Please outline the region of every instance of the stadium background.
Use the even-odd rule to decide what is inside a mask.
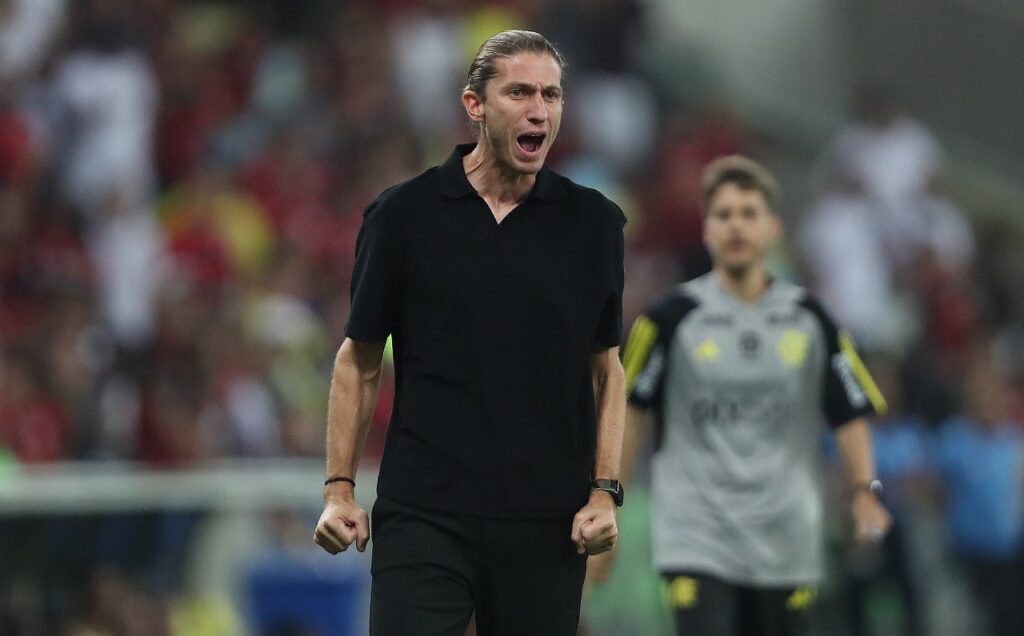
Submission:
[[[324,413],[331,361],[343,330],[354,239],[362,208],[383,188],[445,158],[453,143],[471,138],[458,97],[467,63],[479,42],[503,28],[534,28],[554,39],[570,61],[563,129],[549,162],[619,202],[627,214],[627,322],[658,292],[708,266],[699,245],[698,178],[701,167],[715,156],[740,151],[763,161],[780,176],[787,236],[772,260],[776,272],[814,287],[858,339],[893,405],[892,414],[876,426],[879,462],[900,532],[885,550],[849,551],[835,466],[830,464],[829,576],[819,592],[817,631],[822,634],[910,634],[912,616],[924,635],[980,634],[986,616],[1024,596],[1021,548],[1024,480],[1024,292],[1024,85],[1015,78],[1024,62],[1024,10],[1009,0],[567,0],[356,0],[348,1],[0,0],[0,634],[364,634],[366,556],[331,558],[310,542],[319,506]],[[623,513],[621,554],[614,580],[587,593],[583,615],[587,634],[665,634],[668,625],[662,589],[649,564],[643,464]],[[387,379],[359,479],[363,504],[370,502],[391,390]]]

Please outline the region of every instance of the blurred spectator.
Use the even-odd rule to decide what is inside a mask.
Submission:
[[[1024,632],[1019,603],[1024,596],[1024,429],[1020,423],[1009,419],[1009,386],[991,360],[991,354],[986,345],[975,350],[966,384],[966,403],[964,411],[943,423],[939,433],[939,457],[943,480],[948,494],[947,519],[952,549],[961,560],[967,572],[976,603],[984,612],[987,633],[996,636],[1018,635]]]
[[[855,119],[838,132],[817,162],[816,179],[821,196],[803,231],[802,247],[809,251],[812,271],[822,267],[825,273],[815,289],[831,296],[839,315],[850,314],[850,329],[862,336],[866,345],[891,349],[904,346],[913,335],[906,332],[907,316],[895,321],[882,319],[886,307],[909,286],[909,276],[923,254],[946,254],[947,263],[961,270],[969,266],[973,247],[971,233],[958,210],[947,200],[934,194],[933,185],[941,167],[942,152],[938,142],[925,126],[901,111],[889,88],[876,84],[865,84],[857,97]],[[846,233],[834,232],[829,242],[827,224],[840,223],[851,235],[854,249],[839,249],[835,241],[846,242]]]
[[[924,612],[924,594],[927,590],[926,582],[920,579],[920,546],[915,546],[913,540],[913,525],[923,494],[926,498],[933,489],[930,432],[926,421],[906,410],[903,386],[905,376],[899,359],[876,356],[868,361],[879,389],[885,395],[889,408],[888,413],[873,420],[871,433],[875,456],[876,471],[885,488],[885,503],[893,518],[893,527],[879,546],[855,546],[846,553],[847,593],[851,615],[850,626],[852,636],[867,636],[880,633],[871,620],[869,599],[875,591],[891,586],[899,603],[898,633],[904,636],[924,636],[929,633]]]
[[[105,318],[117,342],[128,349],[139,350],[150,344],[156,328],[158,295],[169,273],[169,263],[163,234],[148,206],[140,208],[129,208],[129,198],[113,190],[107,198],[104,208],[93,221],[89,239],[89,245],[97,274],[98,289]]]
[[[66,0],[4,0],[0,5],[0,88],[28,78],[41,67],[52,43],[56,36],[64,16]]]
[[[153,130],[158,97],[156,80],[152,66],[141,52],[130,45],[131,28],[128,18],[118,4],[103,0],[92,0],[87,4],[86,25],[81,31],[82,41],[78,48],[64,58],[57,67],[54,82],[55,97],[62,110],[60,125],[62,145],[59,151],[62,191],[80,212],[91,218],[99,214],[110,191],[117,191],[130,209],[150,201],[154,185],[154,161]]]
[[[657,110],[654,97],[647,83],[632,75],[590,72],[571,78],[572,91],[569,106],[574,112],[569,122],[574,122],[581,150],[609,164],[616,174],[630,175],[642,173],[648,165],[650,149],[656,142]]]
[[[231,173],[222,166],[213,163],[194,167],[188,178],[166,193],[160,206],[160,213],[178,274],[187,285],[205,289],[215,289],[238,278],[256,276],[265,266],[273,251],[275,239],[270,219],[259,201],[234,187]]]
[[[35,144],[27,117],[18,109],[5,103],[4,97],[0,93],[0,184],[23,185],[28,182],[35,172],[39,151]]]
[[[399,97],[418,138],[438,144],[445,142],[464,121],[458,97],[462,87],[459,82],[468,60],[464,46],[463,19],[453,2],[435,1],[423,3],[418,9],[406,11],[395,20],[391,29],[391,45],[393,52],[394,75]]]
[[[4,351],[0,363],[0,446],[11,450],[20,462],[54,462],[66,457],[71,434],[69,417],[60,404],[48,393],[38,361],[26,351],[12,350]]]
[[[854,175],[839,175],[829,188],[825,190],[804,218],[799,230],[798,244],[809,275],[811,287],[867,350],[897,350],[909,340],[912,317],[892,311],[897,299],[896,282],[897,274],[881,238],[872,202],[865,192],[862,184]]]
[[[859,88],[853,121],[846,125],[829,144],[819,162],[818,171],[819,180],[827,181],[839,176],[856,180],[863,188],[866,195],[881,205],[892,218],[883,220],[887,225],[900,226],[903,217],[900,208],[905,199],[925,192],[938,172],[942,157],[940,146],[932,134],[924,125],[901,111],[896,98],[888,87],[875,83],[868,83]]]

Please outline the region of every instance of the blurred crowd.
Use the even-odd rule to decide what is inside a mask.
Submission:
[[[710,159],[737,151],[767,160],[787,152],[786,138],[741,121],[721,98],[696,81],[691,91],[664,79],[674,63],[681,74],[697,65],[678,60],[651,60],[645,32],[656,6],[637,0],[542,2],[527,0],[363,0],[347,2],[205,2],[177,0],[0,0],[0,464],[120,460],[183,468],[214,457],[321,456],[330,369],[344,330],[354,245],[364,207],[383,189],[443,160],[453,144],[472,138],[458,99],[465,71],[478,43],[499,30],[528,26],[553,39],[568,58],[565,123],[550,160],[558,170],[616,199],[627,213],[626,321],[671,284],[707,271],[709,262],[701,244],[700,172]],[[950,193],[942,144],[928,128],[900,108],[897,91],[875,84],[863,86],[846,124],[827,141],[805,177],[814,195],[785,213],[790,233],[775,258],[779,273],[809,285],[857,339],[890,399],[891,412],[876,424],[879,464],[898,521],[887,563],[900,563],[901,520],[923,501],[948,515],[948,548],[961,558],[999,625],[1006,599],[1024,598],[1021,559],[1024,513],[1024,252],[1020,228],[998,215],[982,218]],[[393,386],[387,377],[366,454],[379,455]],[[101,633],[119,618],[76,615],[73,603],[45,620],[78,620]],[[920,602],[912,566],[899,566],[908,618]],[[851,574],[850,596],[889,570],[879,567]]]

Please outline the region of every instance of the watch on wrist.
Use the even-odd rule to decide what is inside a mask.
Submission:
[[[872,479],[872,480],[855,484],[851,489],[851,495],[855,495],[860,491],[865,491],[870,493],[877,498],[881,499],[884,489],[881,481],[877,479]]]
[[[618,480],[610,479],[596,479],[591,482],[591,491],[595,491],[599,490],[609,493],[612,497],[616,505],[620,507],[623,505],[624,495],[624,490],[621,484]]]

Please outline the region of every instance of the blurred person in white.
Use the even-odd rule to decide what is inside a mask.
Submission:
[[[88,218],[94,218],[105,207],[110,191],[116,191],[124,206],[133,209],[150,202],[155,184],[154,149],[154,125],[158,100],[158,92],[154,70],[144,55],[128,43],[132,33],[130,8],[127,4],[108,0],[91,0],[82,8],[88,24],[82,30],[83,42],[60,62],[53,81],[53,92],[59,111],[58,131],[61,146],[56,149],[62,193]]]
[[[1024,615],[1020,611],[1020,602],[1024,595],[1024,423],[1013,418],[1011,406],[1011,389],[1004,370],[997,366],[991,342],[986,338],[980,337],[967,368],[963,409],[940,425],[937,446],[939,467],[946,495],[946,516],[951,550],[966,570],[974,601],[982,612],[983,634],[990,636],[1018,636],[1024,633]]]
[[[136,351],[145,349],[154,337],[161,291],[168,280],[171,266],[163,232],[149,206],[129,207],[132,198],[116,188],[109,192],[104,205],[98,212],[89,226],[87,240],[98,277],[98,289],[105,321],[120,347]]]
[[[901,345],[911,335],[906,332],[913,327],[907,312],[895,312],[897,292],[895,288],[896,273],[878,231],[877,216],[871,200],[866,194],[862,182],[853,173],[841,173],[836,176],[801,221],[796,237],[809,279],[808,285],[862,345],[870,349],[886,349]]]
[[[398,87],[398,95],[419,138],[429,143],[446,139],[461,122],[458,104],[451,100],[451,94],[458,89],[457,77],[465,58],[465,27],[462,16],[456,11],[458,3],[447,0],[430,0],[398,16],[391,25],[391,45],[393,53],[394,77]]]
[[[877,199],[871,196],[857,173],[841,168],[841,172],[833,174],[828,185],[803,219],[798,232],[798,241],[811,287],[866,349],[874,351],[901,351],[919,334],[920,312],[927,312],[931,299],[921,279],[925,272],[932,272],[950,284],[956,284],[970,273],[974,259],[974,238],[972,229],[962,213],[951,200],[941,194],[933,181],[922,191],[902,199],[904,225],[898,234],[886,223]]]
[[[0,0],[0,86],[6,83],[15,83],[33,74],[40,68],[51,44],[55,39],[65,12],[66,0]]]
[[[899,214],[899,208],[905,198],[925,192],[941,167],[942,153],[938,140],[922,123],[902,112],[891,90],[879,82],[869,82],[860,87],[856,100],[855,119],[844,127],[828,145],[816,169],[819,180],[834,174],[849,175],[860,182],[867,196],[877,201],[893,214]],[[892,219],[898,225],[901,219]]]
[[[820,440],[825,421],[834,431],[846,478],[845,500],[851,513],[853,534],[858,542],[878,541],[887,533],[891,519],[880,501],[867,417],[885,411],[885,403],[847,334],[838,327],[818,301],[803,289],[771,275],[766,266],[767,251],[781,235],[781,221],[775,212],[776,180],[759,164],[735,154],[708,164],[702,179],[703,237],[714,264],[711,272],[681,285],[655,302],[635,321],[624,350],[628,400],[621,472],[627,478],[648,427],[648,415],[655,422],[655,452],[652,461],[652,543],[655,566],[664,577],[679,636],[792,636],[809,634],[817,584],[824,575],[822,536],[823,503]],[[597,582],[607,577],[614,553],[590,558],[588,575]]]
[[[624,406],[622,366],[619,360],[624,215],[609,199],[552,171],[545,163],[562,123],[564,58],[546,38],[531,31],[504,31],[483,42],[470,66],[461,102],[478,132],[476,143],[459,144],[444,163],[386,191],[367,208],[357,244],[349,323],[336,359],[329,401],[324,507],[314,540],[330,553],[365,549],[370,538],[370,521],[354,496],[356,473],[377,399],[385,342],[393,337],[397,388],[372,514],[373,539],[370,632],[379,636],[462,635],[474,613],[479,635],[576,635],[587,555],[611,549],[617,539],[616,510],[624,495],[617,481]]]
[[[657,145],[655,138],[658,123],[655,99],[649,85],[633,75],[591,72],[583,75],[574,83],[572,109],[578,124],[575,132],[585,156],[605,162],[619,174],[628,174],[643,165],[652,148]]]
[[[870,208],[872,225],[895,272],[897,286],[904,281],[922,248],[936,238],[934,233],[948,229],[949,207],[940,205],[932,190],[941,170],[943,155],[939,141],[925,125],[904,112],[891,88],[879,82],[865,82],[856,95],[855,118],[842,129],[826,147],[815,169],[817,183],[826,184],[837,179],[857,182]]]

